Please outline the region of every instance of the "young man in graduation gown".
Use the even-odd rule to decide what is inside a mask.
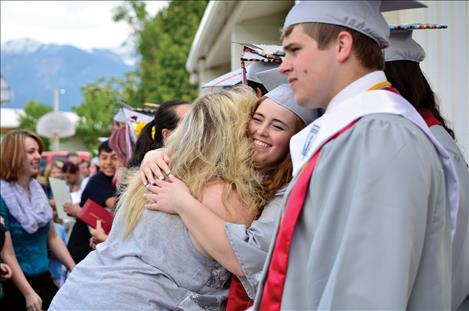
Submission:
[[[285,20],[283,43],[286,56],[279,69],[288,76],[298,103],[304,106],[327,109],[325,114],[292,138],[290,145],[295,176],[286,194],[284,211],[264,269],[254,308],[262,310],[291,310],[344,309],[362,310],[431,309],[446,310],[450,308],[451,296],[451,237],[453,225],[449,210],[456,208],[458,188],[454,168],[446,152],[433,137],[424,121],[410,104],[395,92],[382,71],[384,61],[381,49],[387,47],[389,34],[388,26],[380,12],[380,1],[303,1],[294,6]]]

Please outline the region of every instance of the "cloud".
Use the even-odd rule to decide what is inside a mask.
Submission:
[[[129,37],[130,29],[125,22],[116,23],[112,20],[113,10],[123,1],[1,1],[1,42],[22,38],[30,38],[45,43],[70,44],[86,49],[97,48],[114,48],[119,46]],[[147,10],[152,16],[168,3],[165,1],[146,1]]]

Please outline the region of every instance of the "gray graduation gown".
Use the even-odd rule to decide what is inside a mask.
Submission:
[[[296,226],[291,247],[281,308],[285,310],[343,309],[354,310],[391,310],[408,309],[449,310],[451,301],[451,225],[447,204],[444,172],[435,148],[423,132],[408,120],[395,115],[376,114],[362,117],[353,128],[323,147],[310,183],[303,210]],[[254,306],[258,310],[272,250],[271,246]],[[287,198],[295,181],[291,182],[286,194]]]
[[[239,278],[248,295],[253,300],[255,297],[260,277],[275,230],[286,188],[286,186],[277,192],[270,202],[266,205],[258,219],[253,222],[249,228],[241,224],[225,224],[225,230],[231,245],[238,260],[241,266],[245,276]]]
[[[469,310],[469,231],[468,227],[469,217],[469,172],[468,167],[460,150],[452,138],[442,126],[436,125],[429,128],[433,135],[449,153],[455,166],[460,186],[459,199],[459,209],[457,217],[457,225],[453,240],[452,251],[452,259],[453,277],[452,288],[453,292],[452,299],[452,309]]]

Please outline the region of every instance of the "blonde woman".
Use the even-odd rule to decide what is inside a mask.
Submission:
[[[119,202],[118,210],[113,227],[107,240],[101,244],[80,263],[53,300],[50,310],[79,309],[121,310],[220,309],[226,297],[230,273],[211,258],[202,243],[189,234],[179,216],[145,210],[144,188],[137,171]],[[225,220],[249,225],[259,212],[256,206],[263,206],[265,200],[257,172],[252,168],[250,144],[245,134],[252,107],[256,102],[256,96],[250,91],[243,88],[204,96],[197,100],[180,125],[169,139],[168,152],[172,158],[171,167],[172,173],[189,185],[190,192],[202,201],[211,210]]]

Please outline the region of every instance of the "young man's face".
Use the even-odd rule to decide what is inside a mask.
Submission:
[[[335,55],[332,44],[328,47],[322,50],[318,49],[316,41],[304,32],[302,25],[297,25],[290,34],[283,39],[283,45],[286,55],[279,69],[282,73],[287,75],[291,86],[295,92],[296,96],[296,100],[300,105],[315,108],[320,107],[325,108],[332,97],[332,91],[334,79],[335,65]]]
[[[117,158],[115,151],[107,152],[103,150],[102,150],[100,154],[99,155],[99,161],[100,171],[105,175],[111,177],[109,176],[113,176],[116,172]]]

